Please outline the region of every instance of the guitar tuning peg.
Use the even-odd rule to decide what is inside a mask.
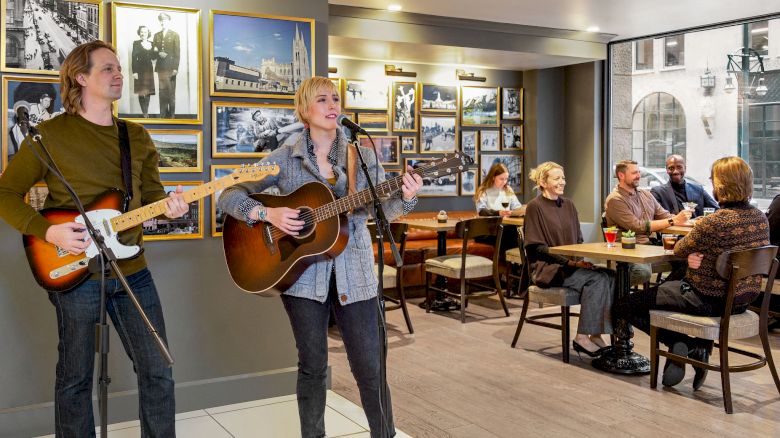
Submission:
[[[439,171],[434,171],[433,174],[434,176],[438,177],[439,173]]]

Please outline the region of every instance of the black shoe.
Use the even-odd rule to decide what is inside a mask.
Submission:
[[[592,358],[596,358],[601,356],[601,354],[609,347],[600,348],[595,351],[590,351],[581,345],[574,339],[572,342],[573,349],[578,353],[583,353]]]
[[[709,362],[710,350],[704,346],[698,346],[689,352],[688,356],[689,358],[707,363]],[[703,385],[706,379],[708,373],[708,369],[694,366],[695,375],[693,381],[693,389],[696,390],[700,389]]]
[[[685,365],[674,361],[669,358],[666,358],[663,375],[662,382],[663,385],[669,387],[679,384],[683,379],[685,375]],[[683,357],[688,357],[688,347],[686,343],[682,342],[675,342],[669,350],[670,352]]]

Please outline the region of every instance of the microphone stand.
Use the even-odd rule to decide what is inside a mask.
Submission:
[[[376,296],[377,304],[379,337],[380,341],[380,401],[381,425],[381,437],[390,437],[388,416],[390,412],[389,407],[386,368],[386,361],[388,345],[384,308],[385,306],[383,293],[384,249],[384,234],[387,234],[390,248],[396,263],[396,269],[402,269],[403,263],[399,253],[379,198],[376,192],[366,163],[362,156],[358,142],[355,139],[354,143],[362,171],[366,178],[367,183],[373,202],[374,217],[376,224],[376,238],[378,246],[378,288]],[[353,137],[357,138],[356,130],[352,129]],[[373,141],[368,133],[365,133],[369,139],[373,146]]]
[[[126,292],[139,314],[165,360],[172,366],[174,361],[164,341],[145,313],[117,263],[117,259],[112,250],[106,246],[103,236],[93,225],[88,217],[80,199],[60,171],[44,144],[41,136],[35,127],[30,124],[29,129],[32,140],[30,148],[39,160],[62,182],[83,219],[86,229],[99,252],[97,257],[93,258],[89,261],[89,271],[95,273],[101,272],[100,291],[101,297],[99,322],[95,328],[95,334],[96,352],[99,356],[99,369],[98,380],[99,384],[98,397],[101,437],[107,437],[108,405],[108,389],[111,379],[108,375],[109,327],[107,323],[107,304],[106,281],[109,271],[105,268],[107,262]],[[47,157],[43,158],[33,145],[37,143]]]

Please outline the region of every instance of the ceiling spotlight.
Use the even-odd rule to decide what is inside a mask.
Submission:
[[[460,69],[456,69],[456,74],[458,79],[464,81],[470,81],[485,82],[487,77],[483,77],[477,76],[473,73],[466,73],[465,70]]]
[[[387,7],[388,10],[393,12],[397,12],[402,10],[402,6],[398,4],[392,4]]]
[[[587,32],[599,32],[600,28],[597,26],[591,26],[586,29]]]

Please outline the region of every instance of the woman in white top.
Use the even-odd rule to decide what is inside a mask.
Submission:
[[[496,163],[490,169],[487,175],[482,183],[476,191],[474,197],[476,209],[480,216],[499,216],[522,215],[525,210],[510,186],[508,184],[509,172],[506,166],[501,163]]]

